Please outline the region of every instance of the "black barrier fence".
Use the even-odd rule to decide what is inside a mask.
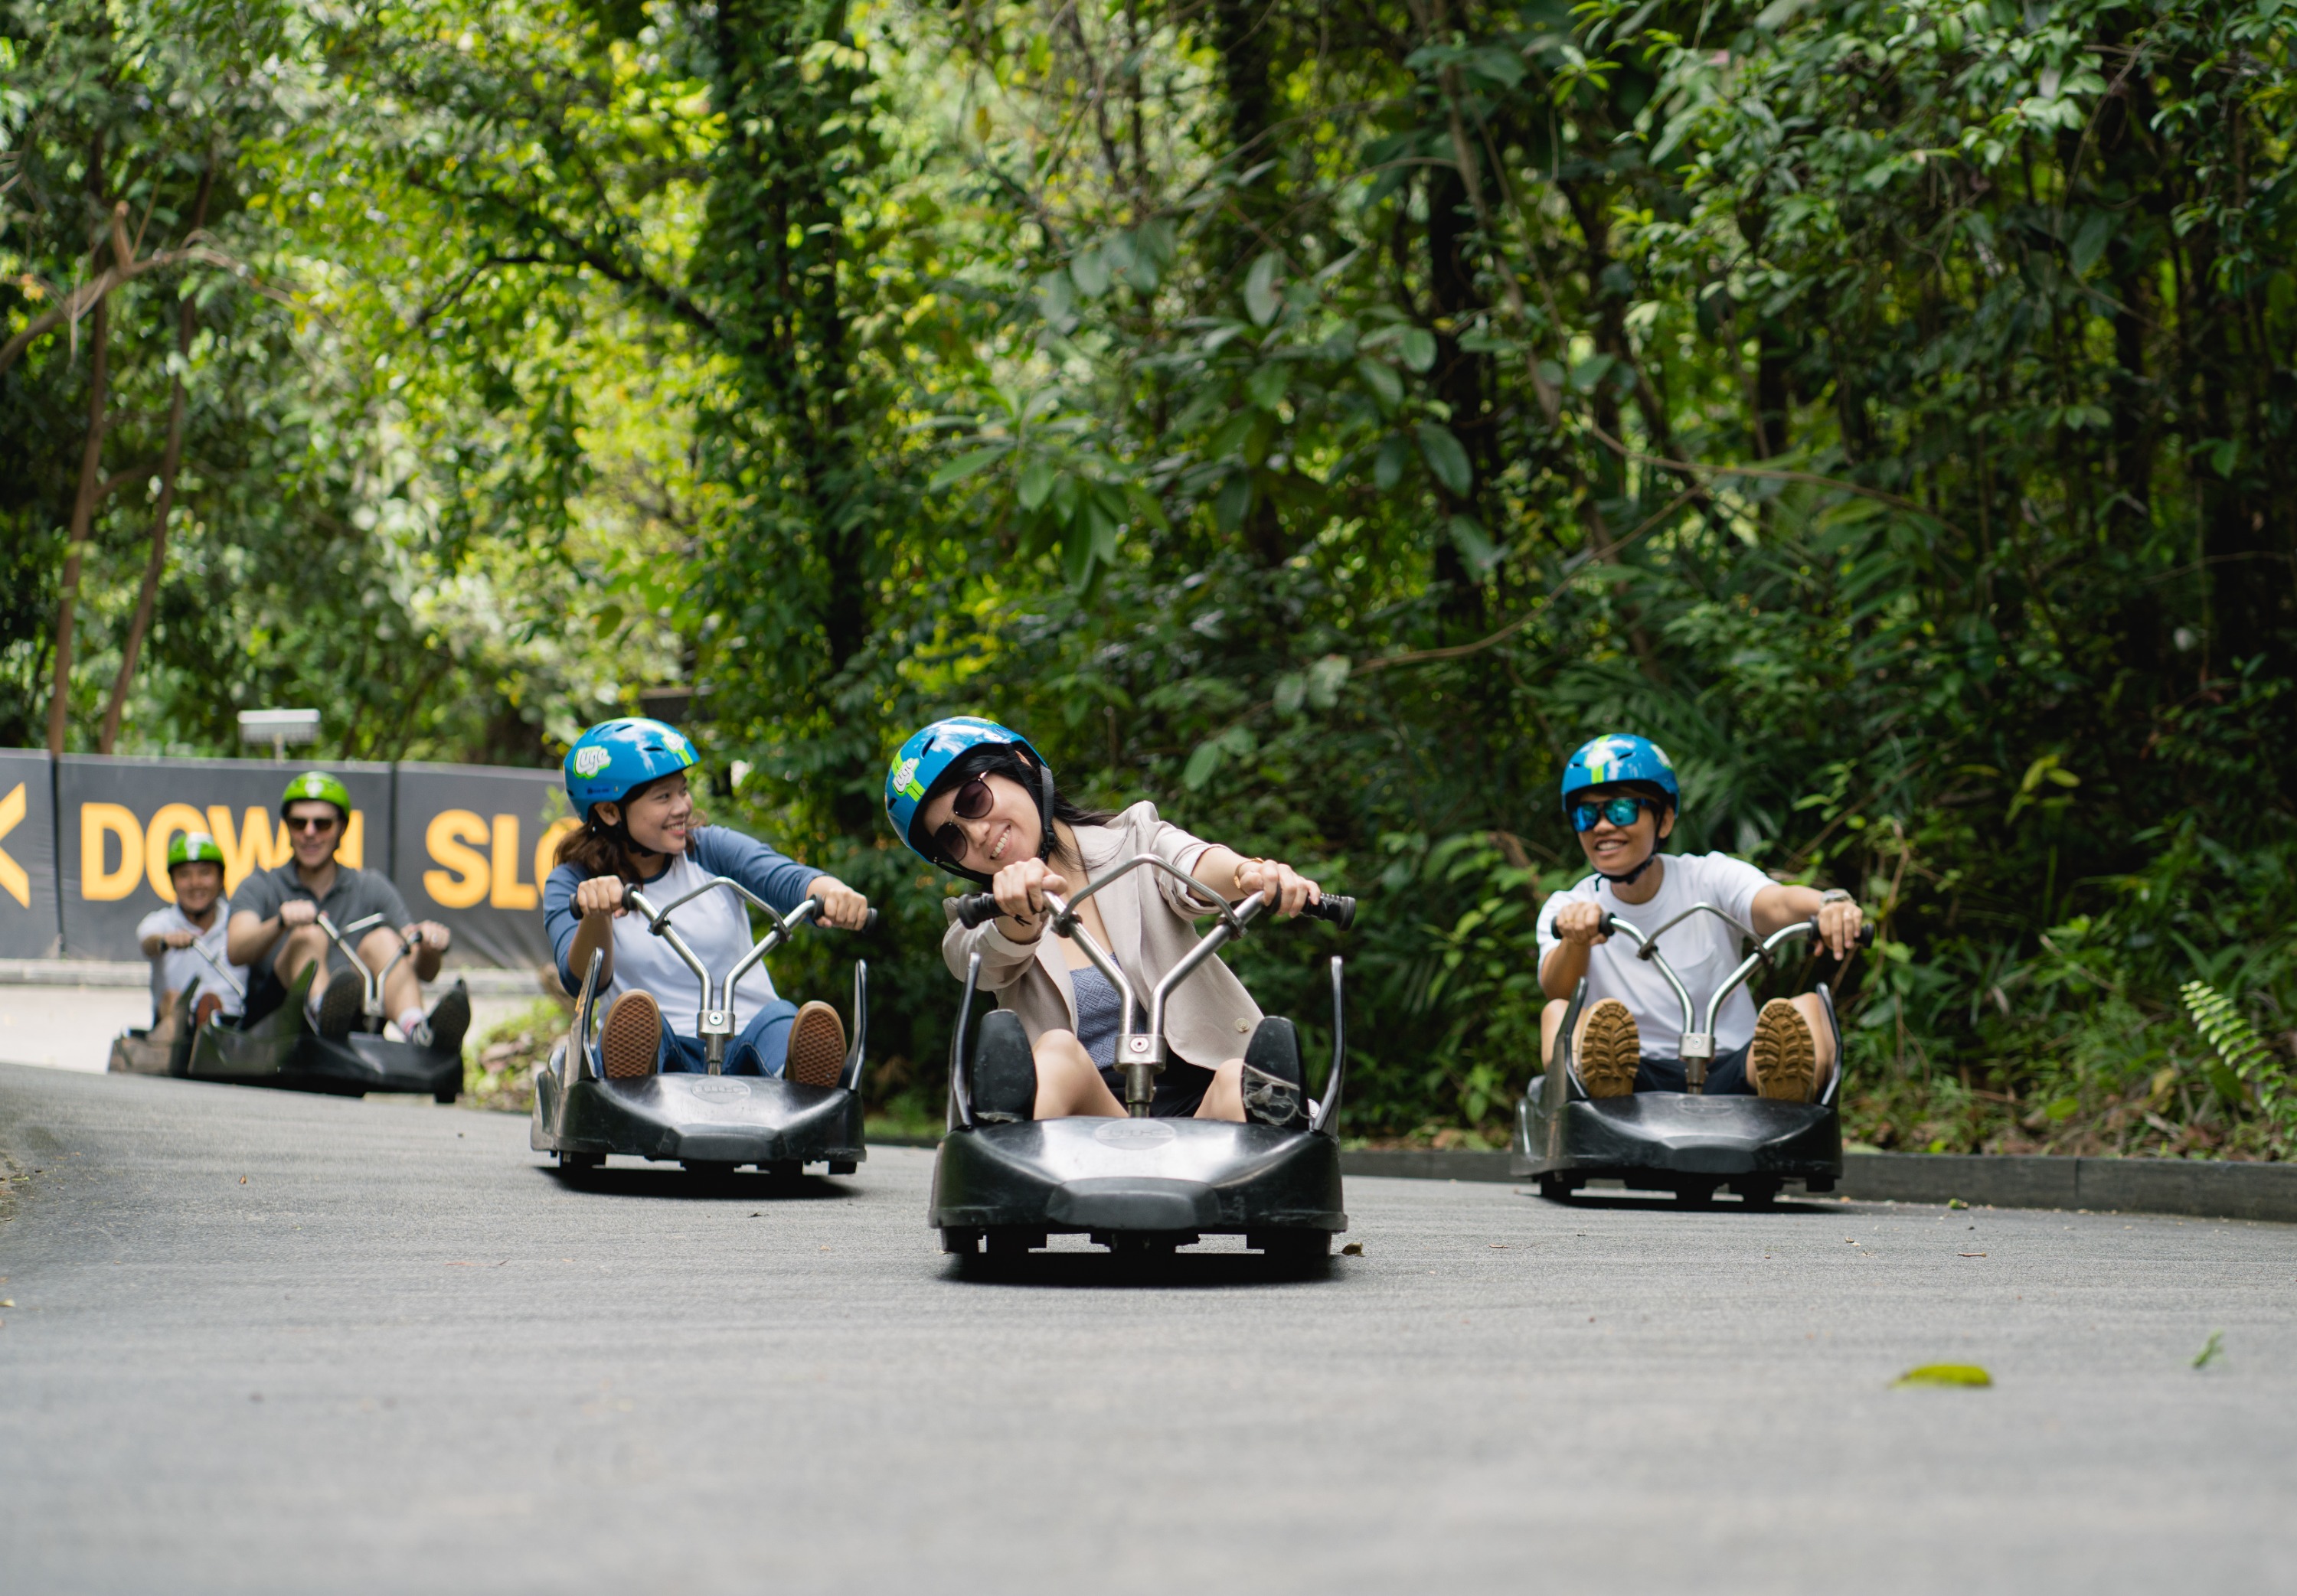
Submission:
[[[104,757],[0,750],[0,958],[136,958],[136,924],[173,897],[165,862],[173,837],[192,829],[210,833],[226,856],[226,893],[236,892],[249,874],[286,863],[292,856],[278,807],[284,783],[301,766],[262,761]],[[451,765],[325,763],[350,791],[354,811],[337,859],[391,876],[415,917],[438,919],[456,934],[449,962],[533,967],[550,958],[540,911],[540,887],[571,816],[556,771]]]

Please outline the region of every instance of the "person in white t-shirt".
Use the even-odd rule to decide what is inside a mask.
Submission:
[[[1697,903],[1709,903],[1762,937],[1816,917],[1819,942],[1840,959],[1848,957],[1864,919],[1848,893],[1774,883],[1753,864],[1722,853],[1663,856],[1658,849],[1673,830],[1681,794],[1670,760],[1658,745],[1638,736],[1606,735],[1584,745],[1568,761],[1561,786],[1564,808],[1595,876],[1547,898],[1537,922],[1543,1008],[1542,1064],[1551,1059],[1570,996],[1584,976],[1589,991],[1574,1035],[1580,1076],[1591,1098],[1618,1097],[1638,1090],[1684,1090],[1687,1077],[1679,1056],[1682,1013],[1672,988],[1626,938],[1613,939],[1601,928],[1609,914],[1650,935]],[[1815,994],[1769,1000],[1758,1014],[1743,985],[1726,1000],[1716,1021],[1715,1056],[1708,1070],[1704,1091],[1810,1102],[1835,1069],[1834,1036]],[[1667,930],[1659,945],[1702,1016],[1715,989],[1742,958],[1739,933],[1710,915],[1700,913]]]
[[[245,971],[229,964],[226,944],[230,903],[222,896],[225,868],[223,851],[210,833],[195,831],[178,834],[169,843],[167,870],[177,901],[144,917],[136,928],[141,950],[151,962],[155,1038],[173,1033],[173,1015],[180,995],[197,983],[200,993],[193,1016],[195,1027],[218,1015],[234,1018],[243,1013]]]

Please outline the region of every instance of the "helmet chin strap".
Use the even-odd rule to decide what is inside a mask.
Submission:
[[[1598,871],[1598,875],[1605,881],[1615,885],[1631,884],[1638,879],[1658,861],[1660,856],[1655,846],[1652,851],[1631,871],[1617,875]]]

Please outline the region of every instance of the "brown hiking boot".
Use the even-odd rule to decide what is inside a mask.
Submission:
[[[1774,999],[1766,1002],[1759,1013],[1748,1057],[1748,1074],[1758,1097],[1804,1104],[1813,1099],[1816,1078],[1815,1042],[1810,1028],[1800,1011],[1788,1000]]]
[[[847,1044],[840,1016],[830,1005],[819,1001],[809,1001],[801,1008],[788,1033],[784,1077],[796,1083],[824,1087],[837,1086],[844,1072]]]
[[[1639,1031],[1631,1011],[1618,1000],[1605,999],[1592,1006],[1584,1022],[1579,1048],[1578,1072],[1589,1098],[1601,1098],[1632,1095],[1641,1057]]]
[[[648,993],[630,990],[619,995],[610,1006],[597,1041],[604,1074],[606,1079],[641,1079],[655,1073],[662,1039],[662,1026],[658,1006]]]

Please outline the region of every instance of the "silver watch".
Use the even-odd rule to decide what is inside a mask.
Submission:
[[[1854,901],[1853,894],[1844,889],[1835,888],[1823,891],[1820,897],[1821,905],[1837,902],[1848,902]]]

